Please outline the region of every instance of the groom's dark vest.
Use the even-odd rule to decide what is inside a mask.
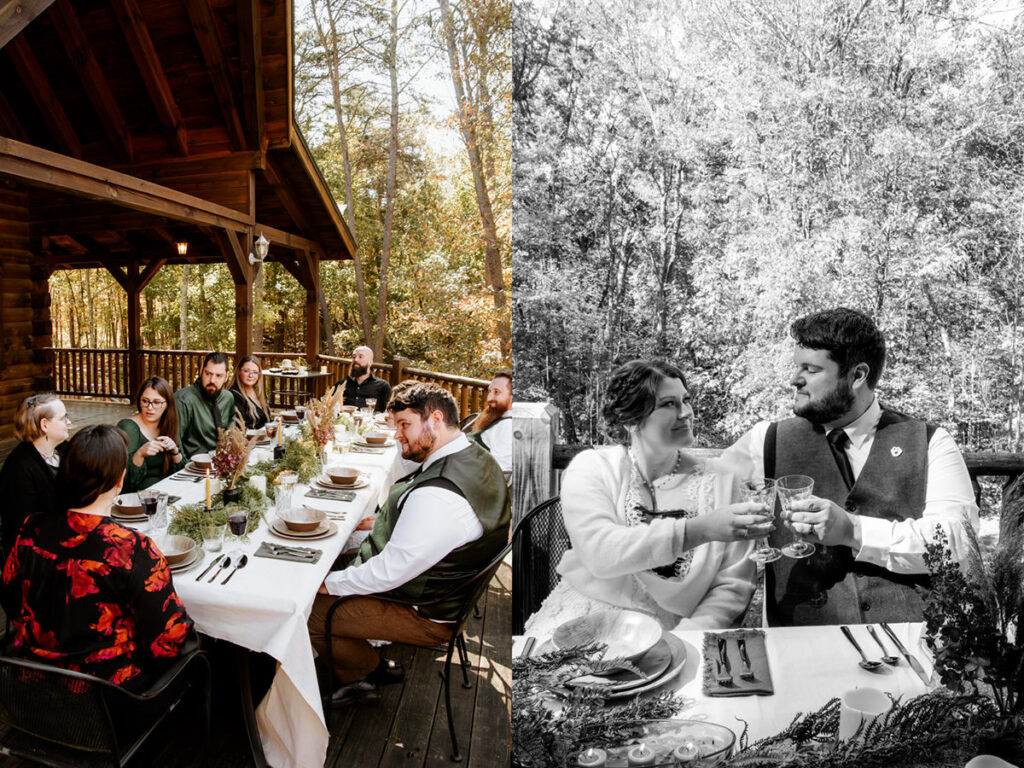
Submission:
[[[813,495],[829,499],[854,514],[896,521],[923,516],[928,475],[928,444],[936,428],[901,413],[883,408],[870,453],[852,489],[848,491],[827,442],[824,429],[802,418],[792,418],[770,425],[765,443],[765,476],[775,478],[790,474],[806,474],[814,479]],[[825,546],[816,541],[817,552],[805,559],[783,558],[768,566],[766,588],[769,625],[827,625],[889,621],[922,621],[923,600],[914,587],[929,587],[928,575],[896,574],[881,567],[856,561],[849,546]],[[791,531],[780,524],[770,538],[773,546],[782,546],[793,538]]]
[[[430,601],[454,591],[452,598],[439,604],[420,607],[419,612],[430,619],[454,620],[462,603],[473,587],[468,582],[499,553],[508,540],[511,512],[508,488],[500,467],[490,453],[474,444],[433,462],[427,468],[399,480],[393,485],[368,537],[363,543],[352,565],[358,565],[379,554],[389,542],[410,493],[419,487],[438,486],[453,491],[467,500],[483,527],[483,536],[448,553],[441,561],[413,580],[392,590],[390,594],[408,601]]]

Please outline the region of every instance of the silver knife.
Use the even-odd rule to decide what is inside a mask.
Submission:
[[[196,581],[200,581],[223,557],[225,557],[226,553],[222,553],[212,561],[208,567],[196,577]]]
[[[926,685],[930,685],[930,678],[926,676],[923,668],[919,661],[912,655],[908,651],[888,624],[884,622],[879,624],[896,646],[898,650],[903,656],[911,667],[919,677]]]

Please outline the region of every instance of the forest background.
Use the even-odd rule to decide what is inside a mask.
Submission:
[[[515,229],[513,247],[517,386],[528,399],[549,399],[562,410],[567,442],[602,442],[600,408],[607,374],[617,360],[652,355],[681,363],[695,396],[698,444],[725,447],[759,419],[789,416],[793,367],[789,323],[802,314],[843,304],[874,316],[887,338],[890,355],[879,389],[884,402],[948,427],[964,448],[1022,450],[1024,248],[1024,11],[1016,3],[924,0],[757,0],[529,2],[516,2],[513,56]]]
[[[509,55],[511,4],[502,0],[295,0],[295,111],[302,132],[357,241],[360,261],[321,262],[320,277],[331,332],[322,334],[321,352],[346,356],[361,343],[376,349],[378,362],[400,354],[422,368],[488,379],[492,370],[509,365],[510,343],[509,316],[505,287],[509,241],[511,90]],[[225,265],[164,266],[142,294],[142,346],[151,349],[234,349],[234,285]],[[126,295],[105,270],[57,271],[50,279],[54,341],[56,346],[126,348]],[[305,290],[278,264],[267,262],[256,305],[254,349],[297,352],[304,350],[304,324],[293,322],[305,301]]]

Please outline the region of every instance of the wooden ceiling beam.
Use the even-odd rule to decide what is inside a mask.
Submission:
[[[104,268],[110,273],[122,288],[128,293],[131,281],[131,275],[128,274],[119,267],[103,261]],[[131,265],[127,268],[131,271]]]
[[[198,225],[205,225],[245,232],[253,225],[252,219],[248,215],[216,203],[82,161],[69,158],[31,145],[0,137],[0,171],[34,185],[52,189],[79,197],[111,203],[145,213]]]
[[[277,164],[268,157],[264,174],[265,178],[284,208],[298,228],[303,234],[308,235],[311,231],[309,220],[302,205],[298,201],[292,193],[286,182],[279,172]]]
[[[78,158],[82,157],[82,147],[73,127],[24,35],[19,35],[12,40],[7,47],[10,58],[31,97],[37,106],[59,147],[68,155]]]
[[[161,178],[179,178],[195,175],[251,170],[262,170],[265,166],[265,155],[257,151],[240,151],[203,157],[196,156],[169,158],[164,160],[147,163],[111,166],[116,170],[136,177],[157,180]]]
[[[111,0],[111,4],[140,74],[143,79],[170,146],[171,151],[178,155],[188,155],[188,141],[186,127],[147,29],[144,18],[135,0]]]
[[[0,49],[22,32],[26,26],[49,7],[54,0],[0,0]]]
[[[216,98],[226,125],[230,140],[234,149],[246,149],[246,139],[234,97],[234,87],[212,10],[207,0],[185,0],[185,4],[195,36],[213,87]]]
[[[297,261],[292,255],[284,254],[278,254],[277,257],[278,262],[292,275],[299,284],[305,287],[304,275]]]
[[[150,262],[143,270],[140,275],[137,284],[140,291],[145,289],[148,284],[155,276],[159,269],[167,263],[167,259],[161,258]]]
[[[261,8],[259,0],[237,0],[237,11],[245,126],[249,146],[265,152],[267,141],[265,126],[265,110],[262,63],[262,29]]]
[[[236,285],[247,284],[251,282],[252,276],[252,270],[247,257],[235,233],[219,228],[209,232],[215,243],[219,246],[229,270]]]
[[[121,160],[129,163],[133,160],[132,141],[127,125],[107,80],[94,55],[90,44],[82,28],[69,0],[57,0],[50,14],[51,19],[77,73],[78,77],[91,101],[100,120],[103,124],[112,147]]]
[[[335,227],[346,249],[349,259],[355,252],[356,246],[354,236],[340,212],[327,185],[309,152],[301,133],[296,135],[297,140],[292,144],[291,149],[295,153],[311,181],[324,208]]]
[[[291,250],[301,250],[305,249],[320,250],[319,243],[304,237],[262,224],[257,223],[254,227],[254,231],[258,237],[261,232],[272,245],[282,246]]]

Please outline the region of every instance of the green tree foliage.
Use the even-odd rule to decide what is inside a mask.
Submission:
[[[990,13],[987,3],[914,0],[898,3],[808,0],[666,3],[655,0],[597,0],[550,10],[521,4],[514,27],[515,156],[514,331],[518,382],[563,408],[568,440],[599,440],[597,413],[605,375],[618,357],[665,356],[685,365],[696,393],[702,443],[724,445],[758,419],[787,414],[791,370],[788,325],[796,316],[844,304],[871,313],[886,333],[892,355],[880,389],[887,403],[944,424],[971,447],[1021,449],[1021,304],[1024,257],[1024,112],[1022,108],[1024,18]]]

